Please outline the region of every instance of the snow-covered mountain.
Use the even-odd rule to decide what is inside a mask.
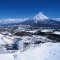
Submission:
[[[57,27],[60,27],[60,22],[55,20],[51,19],[45,15],[44,16],[43,12],[39,12],[39,13],[35,15],[32,19],[28,19],[28,20],[21,23],[22,24],[30,25],[35,26],[39,26],[44,27],[42,26],[47,27],[55,27],[53,26]]]
[[[44,20],[49,18],[47,16],[42,13],[44,12],[40,12],[34,16],[33,19],[40,20]]]
[[[3,24],[1,25],[6,24],[11,24],[23,22],[27,20],[29,20],[29,18],[25,18],[21,19],[22,18],[16,19],[18,18],[15,19],[9,18],[7,19],[0,19],[0,24]],[[39,13],[35,15],[32,19],[37,23],[37,21],[41,21],[48,20],[48,17],[47,16],[42,13],[44,12],[39,12]]]
[[[43,12],[40,12],[33,17],[33,18],[37,24],[38,21],[42,21],[50,19],[45,15],[44,16]]]
[[[28,25],[41,27],[51,27],[60,28],[60,21],[59,21],[55,19],[51,19],[44,14],[43,12],[40,12],[31,18],[18,19],[6,19],[0,20],[0,25],[4,25],[4,26],[8,24],[9,25],[16,25],[14,24],[21,25],[19,24]]]

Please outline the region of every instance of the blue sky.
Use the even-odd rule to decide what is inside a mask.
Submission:
[[[36,13],[40,12],[44,12],[48,17],[53,18],[60,17],[60,0],[0,0],[0,19],[3,18],[25,18],[29,17],[29,18],[33,17]]]

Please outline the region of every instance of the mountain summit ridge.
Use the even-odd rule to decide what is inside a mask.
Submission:
[[[34,16],[33,19],[39,20],[43,20],[48,19],[50,18],[46,16],[43,12],[40,12]]]
[[[60,28],[60,22],[53,19],[51,19],[45,15],[44,14],[43,12],[39,12],[39,13],[34,16],[34,17],[27,19],[24,20],[24,18],[21,23],[20,20],[15,20],[18,22],[13,21],[15,22],[11,23],[8,21],[9,23],[4,22],[4,24],[2,22],[0,25],[21,25],[21,24],[24,25],[30,25],[34,27],[47,27],[47,28],[51,27],[49,28],[54,27],[52,28],[56,27],[54,28]],[[10,21],[12,21],[11,19]]]
[[[51,19],[45,15],[44,16],[43,12],[39,12],[39,13],[35,15],[32,19],[29,19],[21,23],[21,24],[26,25],[30,25],[36,27],[45,27],[50,28],[48,27],[53,28],[60,28],[60,22],[57,21],[53,19]]]

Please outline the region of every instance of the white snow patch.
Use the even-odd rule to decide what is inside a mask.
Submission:
[[[40,32],[52,32],[52,30],[46,29],[45,29]]]
[[[0,60],[14,60],[13,55],[14,54],[9,53],[11,54],[0,54]]]
[[[55,34],[60,35],[60,31],[54,31],[56,32],[52,32]]]
[[[47,16],[42,13],[44,12],[40,12],[34,16],[33,19],[40,20],[44,20],[49,18]]]
[[[38,32],[37,31],[37,30],[34,30],[30,31],[26,31],[32,33]]]

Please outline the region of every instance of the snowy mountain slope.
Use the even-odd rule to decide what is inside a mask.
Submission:
[[[23,52],[20,52],[20,50],[15,53],[4,54],[0,54],[0,59],[3,60],[60,60],[60,43],[44,43],[46,44],[41,44],[40,46],[33,48],[31,48]]]
[[[43,12],[40,12],[33,17],[32,17],[32,19],[28,19],[26,22],[34,22],[34,23],[43,22],[49,19],[50,18],[43,14]],[[25,22],[25,21],[24,22]]]
[[[42,13],[44,12],[40,12],[34,16],[33,19],[41,20],[48,19],[48,17],[47,16]]]
[[[12,38],[9,36],[5,36],[1,34],[0,35],[0,44],[12,44],[13,42]]]
[[[44,14],[42,13],[44,12],[40,12],[31,18],[18,19],[6,19],[0,20],[0,25],[5,25],[3,26],[8,25],[20,25],[20,24],[24,25],[28,25],[40,27],[48,27],[46,28],[50,27],[55,28],[60,28],[60,22],[56,20],[52,19],[51,19]]]
[[[48,20],[41,21],[37,20],[39,21],[30,19],[26,21],[25,21],[19,24],[28,25],[30,25],[36,27],[45,27],[49,28],[50,27],[55,28],[53,27],[57,28],[60,28],[60,22],[50,19]]]
[[[33,19],[36,20],[36,24],[37,22],[38,21],[48,20],[48,17],[47,16],[42,13],[44,12],[40,12],[34,16]]]
[[[42,45],[40,46],[42,47],[37,47],[34,49],[30,49],[22,53],[22,55],[20,59],[23,60],[59,60],[60,59],[59,55],[60,56],[59,52],[60,54],[60,50],[59,46],[60,48],[60,43],[47,43]],[[19,56],[19,55],[18,54],[18,56]]]
[[[55,27],[60,28],[60,22],[59,22],[55,20],[51,19],[45,15],[41,12],[39,12],[39,13],[35,15],[32,19],[29,19],[21,23],[21,24],[28,25],[36,26],[43,27]]]

